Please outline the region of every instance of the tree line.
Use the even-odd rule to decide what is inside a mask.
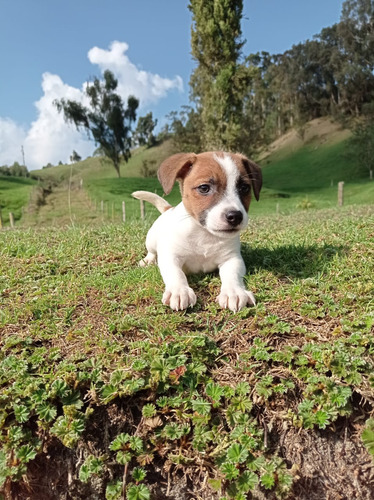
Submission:
[[[22,165],[21,166],[18,162],[14,162],[13,165],[9,166],[6,165],[0,166],[0,176],[25,177],[29,177],[30,175],[26,166]]]
[[[282,54],[270,54],[266,52],[244,55],[240,22],[242,17],[243,1],[209,0],[190,0],[190,7],[193,19],[191,42],[193,56],[197,64],[191,76],[191,105],[169,115],[169,127],[179,150],[216,149],[240,150],[249,154],[280,136],[291,128],[297,128],[302,136],[307,122],[317,117],[331,116],[344,122],[354,123],[355,118],[366,118],[368,126],[373,122],[374,112],[374,0],[347,0],[343,3],[340,21],[335,25],[325,28],[312,39],[296,45]]]

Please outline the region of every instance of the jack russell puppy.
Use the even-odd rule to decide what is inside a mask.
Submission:
[[[248,222],[248,212],[252,191],[257,201],[262,184],[262,175],[259,166],[242,155],[222,152],[206,152],[201,154],[187,153],[175,154],[161,164],[158,171],[158,178],[166,195],[170,193],[175,181],[179,181],[183,201],[175,207],[156,194],[144,191],[133,192],[133,197],[153,203],[162,215],[154,222],[147,235],[146,240],[147,256],[138,263],[143,267],[157,261],[165,286],[162,302],[177,311],[195,306],[196,295],[189,285],[185,273],[211,272],[218,268],[222,285],[217,301],[222,308],[228,308],[236,313],[248,304],[255,305],[254,295],[245,289],[243,279],[246,271],[244,262],[240,252],[240,231],[246,227]]]

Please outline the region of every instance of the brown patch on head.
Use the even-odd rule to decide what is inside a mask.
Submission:
[[[197,219],[200,219],[201,215],[212,206],[216,204],[223,195],[226,188],[227,182],[226,174],[214,157],[214,153],[202,153],[197,156],[193,166],[184,179],[181,184],[183,202],[188,212]]]
[[[261,168],[254,162],[243,155],[238,153],[230,155],[233,157],[236,164],[240,170],[244,169],[246,173],[247,177],[251,184],[255,197],[258,202],[259,198],[259,194],[262,186],[262,175]]]
[[[158,173],[158,178],[164,190],[165,194],[169,194],[176,180],[182,181],[189,171],[191,167],[195,161],[197,156],[195,153],[179,153],[172,156],[163,161],[159,168]]]

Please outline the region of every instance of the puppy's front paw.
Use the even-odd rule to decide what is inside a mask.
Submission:
[[[189,307],[193,307],[196,303],[196,296],[194,292],[189,286],[183,286],[178,288],[166,289],[163,295],[162,302],[165,305],[169,305],[172,309],[176,311],[183,310]]]
[[[223,308],[229,308],[232,312],[237,312],[248,304],[254,306],[256,303],[253,293],[242,288],[236,287],[238,288],[222,288],[220,294],[217,298],[219,305]]]

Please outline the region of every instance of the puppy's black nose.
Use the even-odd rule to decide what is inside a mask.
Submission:
[[[225,217],[230,226],[235,227],[239,225],[242,221],[243,219],[243,215],[241,211],[237,210],[229,210],[225,215]]]

